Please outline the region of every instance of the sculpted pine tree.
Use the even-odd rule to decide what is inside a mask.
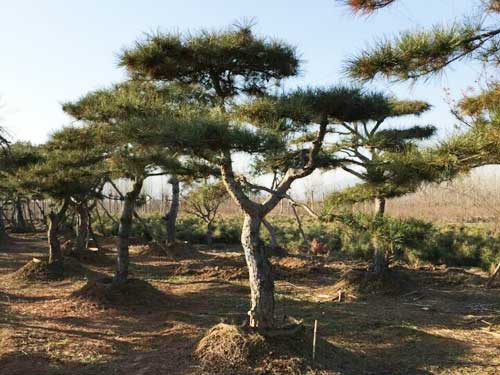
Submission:
[[[356,55],[347,62],[347,73],[352,78],[367,81],[380,77],[395,81],[420,80],[445,71],[448,67],[468,60],[481,62],[486,70],[493,69],[493,78],[488,81],[483,95],[472,96],[471,100],[463,99],[454,112],[462,123],[462,115],[467,116],[471,103],[485,103],[482,99],[490,98],[489,113],[492,109],[491,97],[498,96],[499,85],[496,73],[500,62],[500,27],[498,21],[500,6],[500,0],[485,0],[477,3],[471,2],[471,8],[481,10],[474,18],[464,14],[463,21],[457,21],[449,25],[439,25],[429,30],[409,31],[403,32],[391,40],[382,41]],[[488,163],[492,160],[498,160],[498,132],[494,119],[488,123],[481,121],[471,121],[463,134],[453,140],[457,155],[455,165],[451,165],[452,160],[448,159],[450,169],[459,170],[463,167],[467,169],[467,161],[477,159],[470,165],[479,166],[478,157]],[[353,10],[365,13],[371,13],[398,1],[372,0],[338,0],[349,5]],[[464,147],[458,151],[461,141]]]
[[[23,153],[18,155],[17,161],[19,166],[11,176],[11,180],[18,191],[50,199],[51,205],[47,217],[48,226],[47,231],[49,250],[48,266],[50,271],[60,276],[63,270],[63,258],[59,238],[59,229],[65,217],[67,211],[77,197],[86,195],[98,185],[98,180],[96,164],[101,160],[101,156],[87,150],[80,149],[71,151],[58,149],[50,141],[46,144],[35,148],[31,146],[24,149]],[[79,128],[67,128],[62,132],[71,133],[70,137],[77,139],[82,135]]]
[[[114,282],[120,284],[127,282],[129,265],[129,240],[135,209],[145,181],[148,177],[169,174],[191,175],[202,172],[203,166],[181,162],[178,154],[166,152],[164,148],[136,143],[134,138],[144,133],[144,128],[132,126],[127,120],[131,118],[146,118],[152,116],[171,116],[163,125],[167,128],[174,119],[171,114],[182,115],[184,112],[183,108],[192,101],[199,102],[198,94],[194,91],[186,88],[181,91],[173,85],[164,86],[141,83],[128,82],[90,93],[76,102],[64,104],[63,109],[69,114],[85,123],[87,127],[95,129],[97,135],[95,139],[97,146],[105,151],[109,182],[112,183],[112,179],[123,178],[131,182],[131,189],[123,195],[120,191],[123,206],[119,222],[117,265]],[[151,133],[146,136],[155,137]]]
[[[476,3],[471,1],[471,9],[480,10],[476,16],[464,15],[463,20],[444,25],[437,25],[428,30],[406,31],[392,39],[384,39],[353,57],[347,63],[347,74],[351,77],[367,82],[381,76],[392,81],[421,80],[443,72],[450,66],[467,61],[481,62],[486,70],[493,69],[493,79],[486,83],[488,87],[482,94],[462,101],[455,113],[460,121],[472,111],[475,116],[482,114],[467,125],[466,132],[447,141],[435,151],[435,155],[440,155],[445,175],[452,177],[461,171],[467,171],[472,168],[487,164],[498,163],[500,138],[498,122],[498,109],[492,108],[493,97],[498,97],[498,80],[496,72],[500,63],[500,27],[499,22],[500,0],[486,0]],[[372,13],[399,1],[397,0],[338,0],[348,5],[356,12]],[[488,120],[484,121],[485,112]]]
[[[19,170],[39,161],[41,157],[38,148],[29,143],[19,142],[11,144],[0,152],[0,190],[3,202],[13,204],[13,213],[18,213],[21,208],[16,207],[16,203],[20,202],[21,197],[25,199],[31,194],[22,191],[16,181],[15,177]],[[0,209],[0,237],[5,236],[5,228],[3,206]],[[14,216],[13,225],[17,228],[18,221]]]
[[[269,97],[269,91],[279,80],[295,75],[298,70],[299,61],[293,48],[282,42],[256,37],[248,27],[241,27],[217,32],[202,32],[196,35],[160,34],[150,36],[122,54],[121,63],[135,80],[162,81],[200,85],[212,99],[212,117],[206,114],[203,119],[172,129],[165,129],[162,118],[137,121],[156,137],[143,136],[141,142],[178,146],[209,162],[218,168],[223,182],[229,194],[244,213],[241,241],[249,271],[249,282],[251,291],[250,326],[259,329],[274,327],[274,286],[270,262],[259,235],[265,217],[285,197],[293,182],[309,175],[318,167],[325,136],[336,121],[353,121],[367,118],[367,112],[354,101],[359,95],[358,90],[343,88],[319,90],[302,90],[277,98]],[[255,158],[267,158],[274,153],[280,166],[280,178],[270,187],[259,186],[248,181],[245,176],[236,174],[233,165],[236,152],[247,152]],[[257,200],[248,192],[252,190],[261,191],[267,195],[263,201]],[[308,138],[298,142],[292,142],[305,132]],[[239,101],[247,101],[245,105],[235,105]]]
[[[328,150],[338,156],[338,161],[342,163],[341,168],[360,179],[362,183],[346,190],[331,195],[329,199],[353,203],[372,199],[375,203],[374,214],[380,216],[384,215],[386,199],[402,195],[415,190],[421,183],[431,177],[425,168],[420,174],[410,164],[413,157],[418,161],[418,152],[416,142],[430,138],[435,132],[435,126],[418,126],[391,128],[384,123],[388,120],[411,115],[417,116],[430,109],[430,105],[421,101],[400,101],[385,96],[386,103],[383,107],[387,109],[385,113],[381,111],[368,121],[341,124],[340,128],[337,132],[340,140]],[[383,94],[367,94],[366,99],[372,96],[378,96],[384,98]],[[408,168],[403,168],[406,161]]]

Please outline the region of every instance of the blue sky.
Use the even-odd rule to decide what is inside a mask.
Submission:
[[[262,34],[280,38],[297,46],[304,62],[301,77],[286,84],[288,88],[297,85],[329,85],[342,82],[342,65],[345,58],[366,46],[377,37],[393,35],[398,30],[427,26],[444,21],[449,21],[470,11],[471,0],[401,0],[399,4],[370,17],[353,17],[349,11],[332,0],[266,0],[241,1],[235,0],[185,0],[179,1],[161,0],[100,0],[30,0],[0,0],[0,37],[2,56],[0,60],[0,95],[4,104],[0,114],[3,123],[16,139],[30,140],[36,143],[43,142],[49,133],[70,121],[61,111],[59,103],[77,98],[89,91],[123,79],[125,75],[117,66],[117,55],[120,49],[131,44],[145,32],[156,30],[195,30],[201,27],[220,28],[244,18],[254,18],[257,23],[256,30]],[[437,124],[443,134],[448,132],[454,122],[443,99],[443,88],[448,87],[458,93],[472,83],[480,69],[470,64],[462,64],[442,78],[413,86],[405,85],[391,85],[383,81],[370,85],[406,97],[428,100],[435,106],[433,111],[418,121]]]

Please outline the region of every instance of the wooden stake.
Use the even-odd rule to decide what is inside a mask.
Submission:
[[[315,360],[316,348],[317,330],[317,320],[315,320],[314,325],[313,342],[312,359],[313,363]]]

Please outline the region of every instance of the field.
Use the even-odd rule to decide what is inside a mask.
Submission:
[[[147,251],[147,245],[132,246],[131,276],[149,282],[138,299],[132,294],[129,299],[112,305],[101,304],[96,300],[72,296],[87,280],[113,273],[113,261],[106,266],[86,265],[64,280],[48,282],[31,282],[21,281],[11,273],[31,259],[46,254],[46,243],[43,234],[13,235],[3,244],[0,256],[0,365],[2,375],[27,374],[202,374],[204,370],[193,353],[198,342],[209,328],[220,322],[240,324],[247,310],[249,290],[242,252],[235,246],[187,246],[175,257],[161,257]],[[500,303],[498,286],[485,290],[486,273],[476,268],[419,267],[415,268],[396,266],[397,272],[410,283],[401,283],[396,289],[364,290],[340,280],[347,270],[363,267],[364,263],[336,256],[324,263],[299,256],[273,258],[276,274],[277,316],[292,316],[303,320],[306,330],[302,344],[294,354],[266,353],[263,362],[255,365],[255,374],[478,374],[498,374],[500,370]],[[318,323],[317,359],[311,362],[311,328],[316,319]],[[104,241],[107,257],[113,258],[113,238]],[[307,361],[307,366],[297,366],[299,361]]]

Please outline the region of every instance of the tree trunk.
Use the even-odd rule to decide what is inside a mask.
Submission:
[[[276,232],[274,227],[270,222],[265,219],[262,222],[264,226],[267,230],[269,234],[270,238],[270,241],[269,246],[270,250],[274,252],[277,248],[278,247],[276,237]]]
[[[55,212],[53,211],[48,214],[48,229],[49,255],[49,259],[48,263],[51,265],[54,264],[62,265],[63,256],[62,255],[60,243],[58,236],[58,231],[60,223],[60,216]]]
[[[171,244],[175,242],[175,238],[176,222],[179,208],[180,192],[180,184],[178,179],[174,176],[172,176],[169,181],[172,187],[172,198],[169,210],[165,216],[166,226],[166,236],[167,234],[166,243]]]
[[[210,222],[208,223],[207,224],[206,241],[208,245],[212,245],[213,241],[213,233],[214,229],[212,223]]]
[[[16,218],[16,230],[20,232],[26,232],[27,230],[27,226],[26,221],[24,216],[24,212],[21,200],[19,198],[17,199],[16,200],[15,206]]]
[[[251,308],[248,313],[250,327],[258,329],[265,329],[273,326],[274,314],[274,284],[272,274],[271,265],[268,259],[265,249],[260,240],[259,233],[262,219],[255,215],[245,214],[242,230],[241,241],[245,254],[246,261],[249,272],[249,283],[251,291]]]
[[[4,216],[3,207],[0,206],[0,239],[4,238],[6,236],[6,232],[5,225]]]
[[[386,271],[388,267],[387,264],[385,251],[383,247],[379,242],[380,241],[374,241],[374,248],[373,267],[373,271],[375,274],[380,275]]]
[[[129,240],[134,212],[137,199],[139,197],[143,183],[143,179],[139,179],[134,182],[132,190],[125,195],[123,208],[120,219],[118,235],[117,258],[117,266],[113,281],[114,283],[123,284],[127,282],[129,265]]]
[[[379,197],[381,198],[375,198],[374,205],[374,213],[376,216],[383,217],[385,213],[385,211],[386,199],[383,197]]]
[[[78,206],[78,222],[77,233],[72,251],[75,253],[83,252],[86,248],[87,250],[90,233],[89,227],[90,223],[89,211],[86,203],[83,203]]]

